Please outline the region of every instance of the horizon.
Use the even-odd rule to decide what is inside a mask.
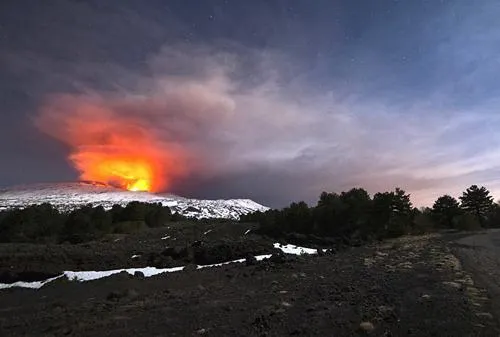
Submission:
[[[0,201],[1,199],[1,193],[7,192],[22,188],[27,188],[39,186],[48,187],[56,185],[90,185],[95,187],[110,188],[124,192],[136,194],[165,195],[171,194],[170,195],[183,198],[206,200],[243,200],[248,199],[271,209],[282,209],[291,205],[291,203],[304,202],[310,207],[314,207],[317,203],[322,192],[338,194],[354,189],[365,189],[359,186],[340,191],[319,191],[316,199],[308,201],[306,200],[295,200],[288,204],[280,206],[273,206],[262,203],[258,200],[251,199],[244,196],[236,196],[225,198],[198,198],[187,195],[179,195],[164,191],[153,192],[151,191],[134,191],[123,187],[110,185],[104,182],[94,181],[78,180],[76,181],[43,182],[25,184],[13,185],[5,187],[0,187]],[[460,203],[460,197],[464,194],[454,195],[447,193],[445,193],[439,196],[429,204],[420,205],[415,203],[412,199],[411,193],[403,189],[406,193],[410,195],[410,200],[413,206],[414,207],[419,209],[432,208],[435,201],[440,197],[447,195],[452,197]],[[382,191],[377,191],[373,192],[367,191],[370,198],[373,199],[374,195],[378,193],[393,192],[397,187]],[[495,198],[495,195],[486,187],[488,186],[476,185],[479,187],[485,187],[493,198],[493,202],[496,204],[500,204],[500,199]],[[466,187],[462,192],[464,192],[470,187],[477,184],[473,184]]]
[[[300,199],[313,204],[322,191],[341,192],[360,185],[372,195],[399,187],[408,192],[415,207],[428,206],[445,193],[457,198],[472,184],[485,187],[500,198],[500,144],[498,107],[500,68],[497,58],[500,47],[500,4],[492,0],[472,4],[464,0],[447,0],[438,2],[382,0],[376,3],[359,0],[320,1],[304,4],[301,0],[239,3],[222,0],[204,1],[156,0],[140,5],[131,0],[103,3],[97,0],[59,1],[43,4],[20,0],[7,0],[0,3],[0,100],[4,102],[1,113],[0,152],[2,160],[0,187],[84,179],[103,181],[136,190],[160,191],[202,199],[226,199],[238,195],[278,209]]]

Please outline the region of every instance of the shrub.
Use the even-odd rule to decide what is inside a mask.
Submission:
[[[147,226],[144,221],[121,221],[123,222],[116,223],[114,224],[114,228],[113,232],[117,234],[130,234],[138,232],[146,228],[147,228]]]
[[[459,216],[455,218],[456,228],[460,230],[471,231],[477,230],[481,229],[481,225],[479,219],[478,221],[477,217],[471,214],[467,213],[464,214]]]

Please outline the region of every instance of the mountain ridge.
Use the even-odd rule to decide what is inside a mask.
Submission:
[[[170,208],[173,212],[200,219],[205,218],[215,218],[238,219],[242,215],[257,211],[264,211],[270,209],[250,199],[220,199],[208,200],[187,198],[165,193],[158,194],[147,192],[132,192],[98,182],[79,181],[81,182],[41,183],[15,186],[0,189],[0,210],[15,208],[22,208],[33,204],[50,203],[62,211],[70,211],[87,204],[100,205],[107,209],[111,208],[114,204],[125,205],[132,201],[159,203]]]

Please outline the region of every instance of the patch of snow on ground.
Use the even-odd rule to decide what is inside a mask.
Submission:
[[[95,280],[106,277],[123,272],[127,272],[128,274],[133,275],[137,272],[142,272],[146,278],[148,277],[163,273],[180,271],[185,267],[177,267],[160,269],[153,267],[146,267],[144,268],[136,268],[122,269],[103,271],[81,271],[77,272],[71,271],[65,271],[64,274],[69,280],[74,281],[86,281]]]
[[[64,277],[71,281],[77,281],[81,282],[95,280],[107,277],[123,272],[133,275],[137,272],[141,272],[145,277],[149,277],[160,274],[165,273],[182,271],[186,266],[179,266],[181,267],[165,268],[161,269],[153,267],[120,269],[101,271],[66,271],[60,275],[43,281],[27,282],[23,282],[21,281],[9,284],[0,283],[0,289],[15,288],[15,287],[37,289],[41,288],[42,286],[59,278]],[[280,249],[285,253],[298,255],[305,254],[316,254],[318,250],[309,248],[301,247],[289,244],[283,245],[275,242],[274,247]],[[216,267],[226,265],[232,263],[240,263],[245,262],[245,258],[209,265],[198,265],[197,269]],[[273,255],[272,254],[254,256],[258,262],[269,258]],[[137,255],[133,255],[132,258],[139,256]]]
[[[0,283],[0,289],[14,288],[16,287],[23,288],[38,289],[40,288],[44,285],[57,279],[63,276],[64,275],[61,275],[41,281],[27,282],[19,281],[14,283],[8,284],[6,284]]]
[[[317,254],[317,249],[308,248],[292,245],[293,244],[282,245],[279,243],[274,243],[274,248],[281,249],[284,253],[289,254],[297,255],[306,254]]]

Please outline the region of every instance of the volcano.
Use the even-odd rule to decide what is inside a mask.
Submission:
[[[169,194],[159,194],[126,190],[101,183],[86,181],[79,182],[46,184],[36,184],[17,186],[0,190],[0,210],[8,209],[17,207],[22,208],[30,205],[48,203],[62,211],[70,211],[85,205],[102,206],[106,209],[110,209],[114,204],[125,205],[132,201],[159,203],[170,208],[172,212],[199,219],[210,218],[238,219],[242,215],[258,211],[265,211],[270,209],[249,199],[205,200],[191,199]]]

